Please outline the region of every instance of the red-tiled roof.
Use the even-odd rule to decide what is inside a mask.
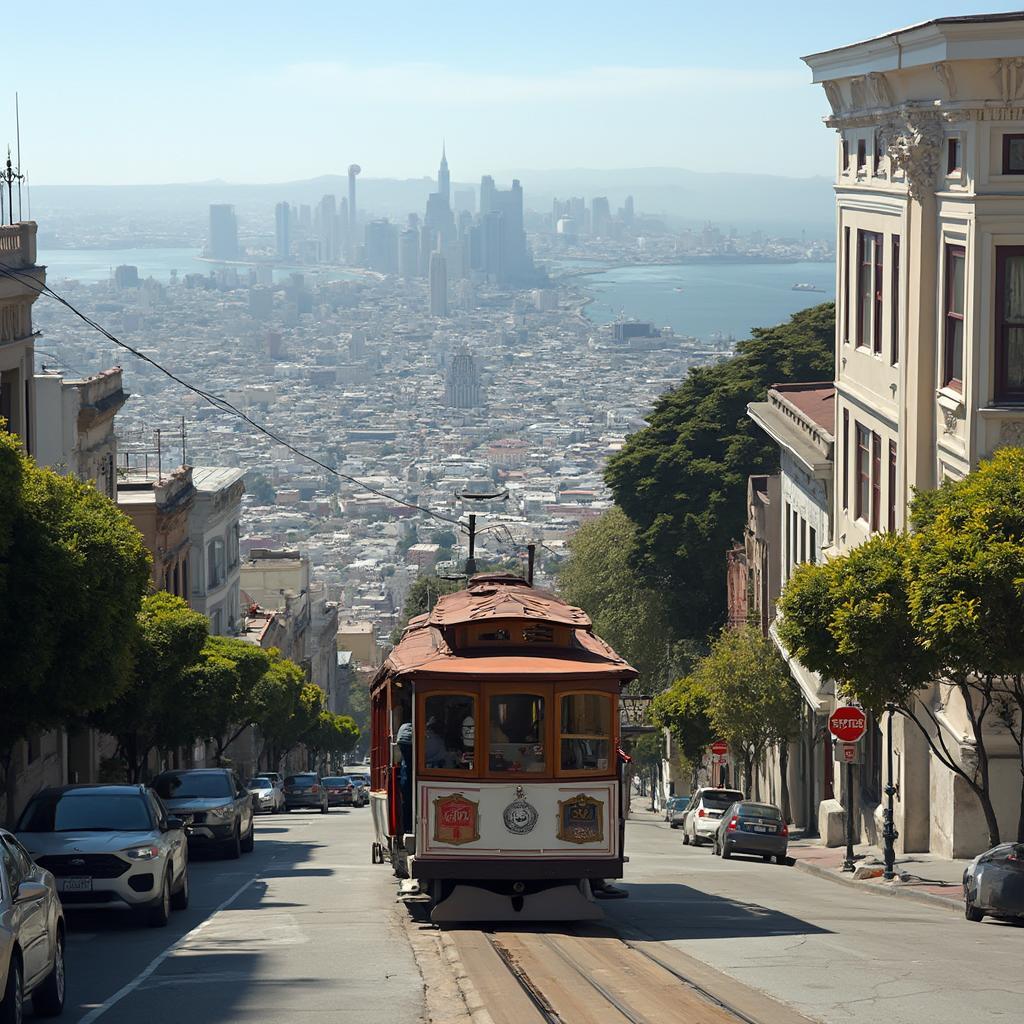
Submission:
[[[835,385],[830,382],[813,382],[811,383],[794,383],[776,384],[771,387],[813,422],[834,435],[835,431]]]

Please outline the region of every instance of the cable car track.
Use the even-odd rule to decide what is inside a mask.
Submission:
[[[558,937],[538,931],[496,933],[489,930],[478,932],[526,996],[544,1024],[588,1024],[596,1020],[628,1024],[665,1024],[665,998],[671,998],[675,1012],[671,1019],[688,1019],[677,1015],[682,1008],[679,997],[686,992],[700,1020],[723,1024],[762,1024],[757,1020],[724,1000],[656,954],[648,952],[635,941],[615,935],[590,936],[573,931],[562,933],[571,943],[591,938],[614,942],[617,949],[612,955],[606,945],[580,945],[581,961]],[[552,968],[554,964],[566,967],[570,973],[559,978]]]

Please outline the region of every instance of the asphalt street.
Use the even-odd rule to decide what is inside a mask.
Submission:
[[[627,900],[603,904],[609,923],[624,935],[657,939],[827,1024],[961,1024],[965,1021],[1024,1021],[1024,928],[987,919],[981,924],[971,923],[955,912],[900,898],[872,895],[787,867],[736,854],[728,862],[712,856],[708,847],[683,847],[681,834],[652,816],[642,816],[627,825]]]
[[[116,911],[69,914],[68,1003],[62,1020],[104,1024],[260,1022],[264,1024],[325,1020],[355,1024],[417,1024],[423,1011],[423,986],[394,901],[394,881],[388,868],[371,865],[369,808],[332,810],[328,816],[304,812],[258,817],[255,851],[235,861],[200,855],[191,858],[191,907],[174,915],[167,929],[151,929]]]

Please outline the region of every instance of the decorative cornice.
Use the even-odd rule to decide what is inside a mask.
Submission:
[[[910,197],[920,201],[934,193],[946,120],[941,114],[904,109],[881,129],[883,145],[894,165],[905,172]]]

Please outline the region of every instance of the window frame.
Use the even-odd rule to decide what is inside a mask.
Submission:
[[[881,490],[881,436],[877,433],[872,431],[871,442],[871,517],[870,524],[872,532],[878,532],[880,528]]]
[[[867,139],[860,136],[857,140],[857,147],[856,154],[857,164],[856,166],[857,174],[866,173],[867,167]]]
[[[849,409],[843,408],[843,422],[842,483],[842,504],[843,510],[848,512],[849,508],[849,454],[850,424]]]
[[[207,571],[206,575],[207,591],[223,586],[227,579],[227,550],[224,538],[215,536],[208,541],[206,551]],[[218,544],[220,557],[218,558]]]
[[[555,688],[553,682],[542,683],[514,682],[482,682],[481,687],[484,737],[482,750],[479,738],[476,748],[480,756],[480,778],[507,781],[511,779],[551,780],[554,776],[553,745],[554,722],[551,709],[554,704]],[[490,731],[491,727],[490,706],[493,696],[516,695],[543,697],[545,704],[545,716],[543,736],[545,751],[545,770],[541,772],[492,771],[489,766],[490,760]],[[479,737],[479,724],[476,731]]]
[[[964,245],[947,242],[944,247],[945,255],[943,298],[943,340],[941,373],[942,386],[959,392],[963,392],[963,382],[966,341],[966,249]],[[960,298],[962,310],[959,314],[952,310],[951,303],[953,294],[954,270],[957,260],[963,260],[963,293]],[[957,322],[961,325],[960,329],[959,376],[952,376],[952,366],[955,355],[955,331]]]
[[[618,726],[618,695],[609,691],[590,687],[581,687],[576,684],[566,684],[570,688],[563,689],[556,684],[554,688],[555,710],[555,743],[554,778],[591,778],[597,776],[607,776],[616,772],[617,762],[617,750],[619,745]],[[572,696],[598,696],[606,699],[610,704],[609,718],[610,732],[607,738],[609,746],[608,766],[604,769],[562,769],[561,764],[561,744],[563,736],[561,729],[561,721],[562,699]]]
[[[453,684],[421,690],[416,693],[414,743],[416,748],[415,767],[417,776],[464,779],[478,779],[481,775],[481,736],[479,711],[482,697],[478,688],[472,689],[462,685]],[[425,737],[426,723],[427,719],[425,706],[427,699],[441,696],[469,697],[474,703],[474,768],[468,769],[425,767],[426,743],[420,741],[421,736]]]
[[[1005,132],[1002,136],[1002,174],[1014,176],[1024,174],[1024,166],[1019,170],[1011,170],[1009,165],[1010,163],[1010,150],[1012,142],[1017,141],[1024,141],[1024,133]]]
[[[888,492],[888,512],[887,525],[889,532],[896,532],[896,494],[898,485],[897,472],[897,463],[898,451],[896,439],[890,439],[888,446],[888,470],[887,474]]]
[[[1020,245],[996,246],[995,305],[994,342],[994,401],[999,404],[1012,405],[1024,404],[1024,386],[1017,389],[1010,390],[1007,383],[1007,363],[1008,347],[1006,341],[1006,333],[1010,324],[1016,321],[1005,321],[1006,266],[1007,260],[1012,257],[1024,257],[1024,246]],[[1024,329],[1024,321],[1021,321],[1021,329]]]
[[[855,471],[857,475],[855,495],[855,519],[864,521],[866,525],[870,512],[871,490],[870,470],[871,466],[871,431],[866,427],[855,421]],[[862,452],[863,454],[863,469],[862,466]]]
[[[946,141],[946,176],[958,175],[962,173],[962,141],[960,135],[949,135]]]
[[[884,301],[883,291],[884,273],[884,233],[859,228],[857,232],[856,323],[856,347],[868,349],[876,356],[882,353],[882,321]],[[870,314],[870,325],[864,322],[866,312]],[[871,259],[867,259],[869,244]],[[869,309],[865,309],[866,300],[870,304]],[[871,290],[865,293],[866,286]]]
[[[900,234],[893,233],[891,237],[890,302],[890,365],[895,366],[899,365],[900,345],[900,273],[901,239]]]
[[[850,343],[850,283],[851,279],[850,268],[850,228],[847,224],[844,228],[844,247],[842,283],[843,291],[843,343],[847,345]]]

